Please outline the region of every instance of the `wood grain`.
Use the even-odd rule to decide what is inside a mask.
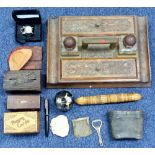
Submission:
[[[32,111],[34,112],[10,112],[4,113],[4,134],[26,134],[39,133],[40,127],[40,113],[36,111]]]
[[[22,70],[41,70],[42,68],[42,47],[40,46],[20,46],[15,49],[16,50],[27,49],[31,49],[32,51],[32,56],[28,62],[22,67]]]
[[[22,69],[22,68],[29,60],[32,56],[32,50],[30,49],[21,49],[11,52],[11,54],[9,56],[8,63],[9,61],[9,66],[10,70],[17,70],[17,71],[21,69]]]
[[[9,71],[4,75],[3,86],[4,90],[7,91],[12,91],[10,92],[17,91],[39,91],[40,93],[41,89],[41,74],[40,70],[22,70],[18,71]]]
[[[20,109],[25,110],[40,110],[40,95],[8,95],[7,98],[7,109],[10,110],[22,110]]]
[[[15,47],[17,48],[13,51],[21,49],[31,49],[32,51],[32,56],[30,60],[34,60],[32,61],[37,60],[39,60],[37,61],[42,60],[42,47],[40,46],[18,46],[20,47]]]
[[[122,102],[120,103],[126,102],[137,101],[141,99],[143,97],[139,94],[135,93],[131,93],[127,94],[114,94],[106,95],[90,96],[80,97],[75,100],[76,103],[80,105],[88,105],[103,104],[118,103]]]
[[[22,70],[41,70],[42,68],[42,61],[30,61],[24,66],[23,66]]]

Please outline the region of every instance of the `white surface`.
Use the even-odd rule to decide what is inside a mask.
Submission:
[[[69,132],[69,128],[68,119],[67,117],[63,115],[60,115],[52,119],[50,124],[50,128],[53,134],[54,134],[61,137],[66,137],[67,136]]]
[[[151,7],[155,6],[155,0],[85,0],[83,1],[84,0],[79,1],[81,0],[25,0],[27,1],[21,0],[0,0],[0,7],[35,7]]]

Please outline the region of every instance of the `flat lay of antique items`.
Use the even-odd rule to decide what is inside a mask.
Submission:
[[[58,18],[50,18],[48,21],[47,54],[47,78],[46,80],[47,88],[62,88],[97,87],[143,87],[150,86],[150,75],[149,52],[148,42],[147,25],[147,17],[129,16],[63,16]]]
[[[49,18],[48,22],[47,49],[46,88],[99,88],[130,87],[147,87],[151,86],[149,49],[148,42],[147,17],[129,16],[63,16],[56,18]],[[106,147],[105,135],[105,126],[109,126],[110,133],[112,136],[113,140],[123,139],[136,140],[142,140],[144,132],[144,115],[145,111],[141,110],[118,110],[106,109],[109,111],[102,117],[107,117],[108,125],[101,117],[93,118],[93,113],[90,115],[80,116],[71,118],[66,112],[75,113],[74,108],[75,104],[79,109],[97,106],[103,107],[113,104],[117,107],[123,105],[141,102],[145,96],[139,92],[126,92],[122,89],[122,93],[115,92],[113,93],[87,94],[76,97],[76,92],[71,89],[70,91],[62,89],[56,92],[53,97],[47,96],[43,97],[41,93],[43,80],[42,76],[43,52],[42,46],[34,46],[22,45],[15,48],[9,53],[7,61],[8,65],[8,70],[4,72],[3,83],[3,89],[8,93],[6,99],[6,112],[4,112],[3,125],[3,134],[37,134],[40,132],[42,126],[44,129],[44,136],[48,139],[50,135],[56,138],[65,138],[72,134],[76,140],[89,137],[94,135],[96,146],[102,147]],[[42,36],[41,25],[41,16],[39,10],[14,10],[12,13],[13,18],[16,22],[16,41],[22,43],[28,42],[41,41]],[[56,117],[51,116],[51,109],[55,111]],[[44,120],[44,125],[40,125],[43,116]],[[42,106],[44,111],[42,115]],[[59,112],[63,113],[60,116]]]
[[[41,88],[41,81],[42,59],[42,46],[18,46],[9,53],[8,58],[8,71],[4,72],[3,84],[3,88],[5,91],[11,93],[7,96],[6,109],[10,111],[4,113],[4,134],[35,134],[40,132],[40,121],[41,99],[41,94],[40,96]],[[13,18],[16,22],[16,41],[22,43],[30,41],[41,41],[41,18],[40,14],[38,10],[14,10],[12,13]],[[48,115],[48,111],[46,111],[46,115]],[[47,118],[46,119],[48,122]]]

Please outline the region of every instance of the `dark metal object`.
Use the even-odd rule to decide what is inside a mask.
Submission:
[[[48,24],[48,31],[47,58],[47,88],[72,88],[91,87],[89,88],[98,87],[146,87],[150,86],[150,69],[149,54],[147,24],[147,17],[129,16],[99,16],[80,16],[76,17],[72,16],[70,17],[61,17],[53,19],[49,19]],[[70,38],[68,43],[63,44],[66,38]],[[74,47],[73,49],[67,47]]]
[[[21,43],[36,41],[41,41],[41,16],[39,11],[37,10],[14,10],[12,13],[12,17],[13,17],[16,23],[16,40]]]
[[[65,48],[70,49],[74,49],[76,45],[76,41],[75,38],[71,37],[66,37],[63,42]]]
[[[143,137],[143,130],[144,112],[142,111],[110,111],[109,114],[110,125],[112,136],[115,139],[142,139]]]
[[[71,109],[73,104],[73,99],[72,94],[68,91],[61,91],[57,93],[55,97],[55,102],[58,109],[65,112]]]
[[[45,136],[48,137],[49,133],[49,104],[47,99],[46,98],[44,107],[45,111]]]
[[[135,45],[136,43],[136,39],[135,35],[131,34],[127,35],[126,35],[123,40],[124,45],[125,47],[129,47],[129,48]]]
[[[40,110],[40,95],[8,95],[7,100],[7,109],[10,110]]]
[[[21,70],[19,71],[10,71],[6,72],[5,76],[4,74],[3,87],[5,91],[8,91],[12,92],[17,91],[33,91],[33,92],[35,91],[40,92],[41,90],[41,71],[39,70]]]

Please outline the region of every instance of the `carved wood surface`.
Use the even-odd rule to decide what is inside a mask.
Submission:
[[[35,111],[31,112],[10,112],[4,113],[4,134],[23,134],[34,133],[38,133],[40,129],[40,116],[39,112]]]
[[[85,79],[104,78],[117,78],[121,79],[126,78],[137,78],[136,63],[135,59],[75,59],[77,60],[64,59],[61,64],[62,72],[62,78],[67,79],[71,79],[75,80],[79,79]]]
[[[3,82],[3,86],[4,90],[9,91],[41,91],[41,74],[39,70],[23,70],[19,71],[9,71],[5,74]]]
[[[8,59],[9,65],[10,70],[21,70],[24,65],[29,61],[32,56],[32,50],[30,49],[21,49],[11,52],[11,54],[10,54]]]
[[[112,34],[126,34],[135,33],[134,26],[134,17],[132,16],[111,16],[97,16],[99,17],[91,16],[87,17],[82,16],[84,17],[62,17],[61,19],[62,35],[84,35],[95,35]]]
[[[32,56],[28,62],[22,67],[22,70],[41,70],[42,68],[42,47],[40,46],[20,46],[18,47],[13,51],[21,49],[31,49],[32,51]]]

